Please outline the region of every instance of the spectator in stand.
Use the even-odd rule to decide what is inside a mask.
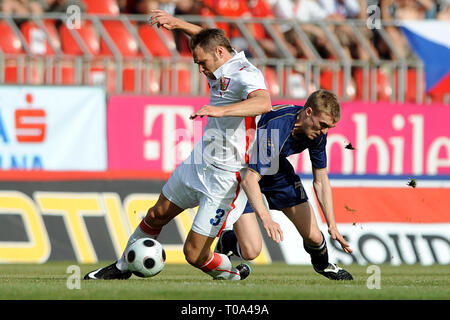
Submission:
[[[12,15],[21,15],[25,16],[37,15],[42,14],[44,11],[40,0],[0,0],[0,11],[5,14]],[[25,18],[14,18],[13,20],[20,29],[21,24],[29,20],[26,16]]]
[[[357,0],[319,0],[319,2],[328,14],[329,15],[353,19],[356,19],[360,17],[361,9],[361,2]]]
[[[121,13],[134,14],[149,14],[151,10],[160,9],[165,11],[172,15],[175,13],[175,9],[177,0],[120,0],[119,5]]]
[[[392,1],[392,0],[387,2],[390,3],[390,8],[391,15],[393,19],[402,20],[413,20],[434,19],[436,16],[436,5],[433,0],[404,0]]]
[[[311,22],[311,24],[301,24],[301,28],[303,29],[310,39],[322,58],[329,58],[337,55],[333,47],[327,38],[323,30],[312,22],[328,19],[328,15],[324,8],[317,2],[313,0],[279,0],[274,3],[272,8],[274,13],[277,18],[292,20],[294,19],[301,22]],[[299,49],[301,50],[301,56],[311,59],[315,58],[310,51],[290,25],[284,23],[281,28],[289,42]]]
[[[42,14],[43,12],[42,1],[36,0],[0,0],[0,4],[1,12],[7,14],[27,15],[36,14]]]
[[[283,58],[284,54],[280,51],[281,49],[276,44],[276,43],[262,24],[256,24],[252,25],[255,38],[258,42],[265,52],[267,56],[272,57],[279,58]],[[249,0],[248,3],[249,10],[252,16],[256,18],[275,18],[273,13],[270,4],[265,0]],[[285,36],[278,25],[272,24],[273,31],[275,32],[277,36],[283,43],[287,49],[294,58],[298,58],[298,53],[295,47],[290,43],[286,40]]]
[[[175,13],[179,15],[184,15],[182,14],[189,15],[199,15],[203,4],[203,0],[184,0],[182,1],[178,1],[176,2]]]
[[[450,21],[450,0],[441,0],[439,6],[439,10],[436,16],[436,19],[439,20],[446,21]]]
[[[85,7],[82,0],[40,0],[40,1],[45,12],[66,12],[68,7],[71,5],[76,5],[81,9],[79,10],[84,11]]]
[[[327,17],[329,20],[340,21],[344,21],[347,19],[356,19],[365,20],[367,19],[366,4],[365,0],[319,0],[319,2],[327,13]],[[369,60],[370,56],[364,49],[364,48],[358,40],[349,24],[337,24],[334,28],[330,28],[338,38],[344,50],[347,57],[351,59],[351,58],[363,60]],[[370,38],[370,33],[368,29],[364,27],[359,29],[364,37]]]
[[[397,1],[389,0],[380,0],[381,10],[381,17],[384,21],[389,22],[396,20],[419,20],[435,18],[436,14],[436,4],[431,0],[401,0]],[[392,25],[385,28],[401,58],[410,59],[414,59],[414,55],[407,41],[401,32],[394,26]],[[395,55],[391,52],[390,53],[391,59],[396,59]]]
[[[201,15],[209,16],[213,15],[225,17],[240,18],[246,19],[247,18],[257,17],[257,18],[273,16],[271,8],[265,0],[203,0],[204,6],[201,11]],[[262,25],[253,23],[245,25],[249,31],[269,57],[282,57],[282,54],[277,47],[274,41],[267,32]],[[229,37],[234,48],[238,51],[244,51],[248,57],[255,56],[255,53],[248,43],[246,38],[242,35],[238,28],[235,24],[217,23],[217,27],[224,30]],[[291,53],[296,56],[295,48],[285,40],[278,28],[275,25],[275,32],[279,34]]]

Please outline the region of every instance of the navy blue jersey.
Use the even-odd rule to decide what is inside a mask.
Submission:
[[[306,149],[308,149],[313,168],[325,168],[327,164],[326,149],[327,135],[321,134],[312,140],[306,137],[294,137],[292,133],[298,114],[303,107],[295,105],[285,105],[283,106],[274,106],[272,111],[262,115],[258,123],[257,130],[256,140],[251,153],[249,168],[259,173],[262,177],[259,183],[262,192],[266,197],[269,204],[269,208],[279,210],[299,204],[308,200],[300,179],[289,161],[287,157],[293,154],[301,153]],[[248,202],[244,213],[254,211]]]

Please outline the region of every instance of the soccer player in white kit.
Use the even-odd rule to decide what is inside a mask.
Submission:
[[[202,139],[197,143],[189,157],[178,166],[164,186],[156,204],[149,209],[146,216],[128,240],[127,247],[139,239],[145,237],[156,238],[164,226],[187,208],[199,207],[191,229],[184,244],[184,252],[187,262],[216,279],[241,280],[250,274],[250,267],[244,263],[234,268],[226,255],[212,252],[210,248],[214,240],[226,226],[235,222],[243,211],[247,200],[240,183],[248,164],[248,151],[253,141],[252,134],[256,128],[258,116],[269,111],[271,107],[271,102],[262,73],[247,60],[243,52],[236,53],[222,31],[217,29],[204,29],[174,17],[161,10],[153,10],[149,23],[169,29],[180,29],[191,37],[191,48],[194,60],[200,71],[207,77],[210,89],[210,102],[192,115],[191,119],[198,117],[208,116]],[[84,279],[128,279],[131,275],[123,254],[118,261],[108,266],[88,273]]]

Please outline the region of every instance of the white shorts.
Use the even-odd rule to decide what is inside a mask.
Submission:
[[[230,226],[239,218],[243,211],[247,201],[247,197],[240,184],[241,179],[246,169],[236,172],[226,171],[205,163],[201,164],[183,163],[176,168],[163,188],[162,192],[167,199],[182,209],[192,208],[199,206],[197,213],[192,226],[192,230],[197,233],[210,237],[214,237],[219,236],[223,229]]]

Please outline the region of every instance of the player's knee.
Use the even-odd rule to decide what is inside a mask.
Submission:
[[[260,252],[261,251],[247,251],[242,253],[242,257],[245,261],[246,260],[250,261],[255,259],[259,256]]]
[[[253,260],[257,258],[261,252],[262,249],[261,246],[253,246],[243,245],[243,246],[240,244],[241,257],[246,260]]]
[[[321,245],[324,240],[325,240],[323,234],[322,234],[319,229],[318,231],[312,232],[305,236],[303,240],[308,244],[312,245],[317,246]]]

